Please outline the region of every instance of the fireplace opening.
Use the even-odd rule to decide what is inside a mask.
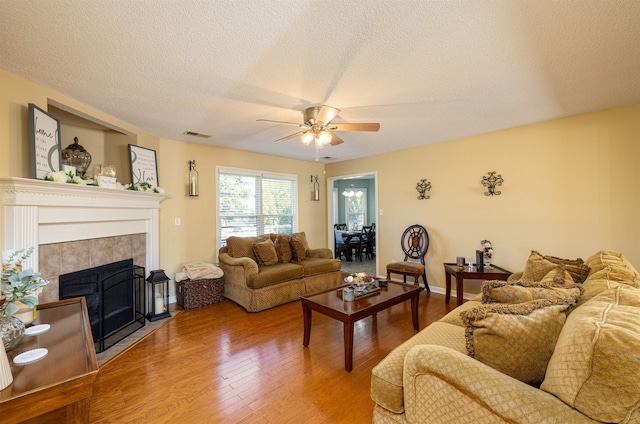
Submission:
[[[65,299],[83,296],[86,300],[96,353],[102,352],[145,325],[145,268],[133,265],[133,258],[59,276],[59,299]]]

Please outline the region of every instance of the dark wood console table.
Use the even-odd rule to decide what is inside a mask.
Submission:
[[[451,278],[452,276],[456,278],[456,287],[457,305],[460,306],[463,302],[463,283],[464,279],[505,280],[512,274],[510,271],[493,265],[490,267],[485,267],[484,271],[478,271],[476,266],[474,265],[472,270],[470,271],[467,265],[460,267],[453,263],[444,263],[446,290],[446,295],[445,302],[449,304],[451,292]]]
[[[10,424],[22,422],[47,422],[47,415],[52,412],[59,420],[61,415],[66,417],[65,423],[89,423],[90,398],[93,391],[93,384],[98,372],[98,367],[85,300],[81,297],[41,305],[37,306],[37,318],[32,325],[43,324],[50,324],[50,330],[34,336],[25,336],[18,346],[7,353],[14,380],[10,386],[0,391],[0,421],[4,424]],[[37,348],[47,348],[49,353],[44,357],[34,362],[23,365],[15,365],[13,358],[23,352]]]

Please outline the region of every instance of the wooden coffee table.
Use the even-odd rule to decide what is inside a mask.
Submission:
[[[343,301],[341,288],[348,285],[300,297],[303,311],[304,329],[303,345],[308,347],[310,340],[312,310],[318,312],[335,319],[343,322],[345,362],[345,370],[349,372],[353,366],[353,355],[354,323],[362,319],[376,314],[390,307],[411,299],[412,318],[414,330],[419,332],[418,310],[419,296],[421,290],[419,286],[390,281],[387,287],[382,287],[379,292],[360,297],[353,301]]]

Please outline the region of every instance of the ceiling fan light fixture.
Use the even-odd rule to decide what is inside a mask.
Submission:
[[[321,131],[318,138],[318,142],[321,146],[325,146],[331,143],[332,137],[330,133],[326,131],[322,130],[324,131]]]
[[[301,142],[306,146],[308,146],[314,139],[314,134],[310,131],[306,132],[301,136]]]

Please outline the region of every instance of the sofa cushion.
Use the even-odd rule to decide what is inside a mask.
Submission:
[[[596,272],[591,274],[585,283],[583,284],[584,292],[580,299],[581,304],[586,302],[595,297],[606,290],[615,288],[621,285],[626,285],[631,287],[640,288],[640,277],[628,269],[608,265]]]
[[[265,241],[253,243],[253,251],[259,265],[265,266],[269,266],[278,263],[278,258],[275,246],[271,239],[266,239]]]
[[[306,249],[302,240],[295,236],[291,236],[289,240],[290,245],[292,254],[292,261],[302,261],[305,257],[305,253]]]
[[[464,328],[452,324],[440,322],[434,322],[424,329],[391,351],[387,356],[372,369],[371,384],[371,397],[377,404],[399,415],[404,412],[403,383],[403,376],[404,360],[409,349],[420,344],[434,344],[448,347],[462,353],[466,353],[465,347]]]
[[[490,304],[471,309],[462,313],[461,318],[467,325],[465,333],[467,354],[497,370],[528,384],[536,386],[543,381],[548,362],[553,352],[556,341],[565,322],[567,305],[555,305],[547,300],[536,300],[528,302],[513,304]]]
[[[615,288],[606,290],[573,311],[569,316],[556,344],[555,351],[550,360],[541,389],[554,395],[594,420],[605,422],[628,422],[629,418],[640,414],[640,354],[640,324],[638,317],[640,310],[640,290],[621,283]]]
[[[275,245],[278,258],[278,261],[282,263],[289,263],[292,258],[292,253],[289,242],[289,237],[284,235],[277,235],[275,241]]]
[[[315,258],[306,257],[301,261],[292,261],[293,264],[299,265],[303,267],[305,277],[335,271],[341,271],[341,261],[337,259],[333,259]]]
[[[587,259],[587,265],[592,269],[591,274],[601,270],[608,266],[619,268],[623,268],[628,270],[638,276],[638,272],[635,268],[622,253],[605,250],[601,250]]]
[[[482,305],[481,301],[481,297],[475,297],[473,299],[465,302],[448,313],[438,321],[440,322],[444,322],[462,327],[466,327],[466,325],[462,320],[460,314],[465,311]]]
[[[257,259],[253,251],[253,243],[260,242],[265,240],[270,237],[267,235],[261,235],[263,236],[251,237],[244,237],[232,236],[227,238],[226,243],[228,249],[228,253],[232,258],[248,257],[255,261]]]
[[[568,271],[575,283],[582,283],[588,276],[590,268],[585,264],[583,260],[579,258],[574,260],[568,259],[563,259],[552,256],[545,256],[536,251],[532,251],[526,263],[523,271],[522,280],[529,282],[539,281],[558,265],[564,265],[566,270]]]
[[[258,266],[259,272],[248,277],[246,281],[247,287],[251,289],[256,289],[303,277],[304,270],[303,270],[302,266],[290,263],[286,264],[281,263],[277,263],[270,266]]]

